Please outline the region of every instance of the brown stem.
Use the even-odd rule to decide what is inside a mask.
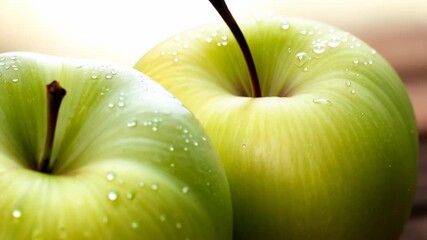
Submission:
[[[258,77],[256,69],[253,58],[246,40],[241,30],[237,24],[234,18],[230,12],[224,0],[209,0],[214,7],[218,12],[225,22],[230,29],[239,45],[242,52],[244,56],[249,72],[251,78],[252,90],[252,96],[256,98],[257,97],[261,97],[261,91]]]
[[[53,143],[56,127],[58,116],[59,110],[63,99],[66,94],[66,90],[61,87],[58,81],[53,81],[46,86],[47,101],[48,107],[47,113],[48,115],[47,132],[44,152],[41,158],[41,162],[39,163],[38,170],[45,173],[50,173],[51,170],[50,161]]]

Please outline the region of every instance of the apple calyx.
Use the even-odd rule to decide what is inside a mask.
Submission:
[[[251,80],[252,90],[252,97],[257,98],[262,96],[257,72],[251,52],[246,40],[242,32],[231,13],[228,8],[224,0],[209,0],[214,7],[220,15],[230,29],[236,40],[243,54],[246,64],[248,68]]]
[[[44,173],[51,173],[51,167],[50,165],[52,148],[56,127],[58,116],[59,110],[63,99],[66,94],[66,90],[60,86],[58,81],[55,80],[46,86],[47,102],[48,106],[47,111],[48,116],[47,117],[48,122],[47,123],[47,132],[45,146],[43,154],[38,163],[37,170]]]

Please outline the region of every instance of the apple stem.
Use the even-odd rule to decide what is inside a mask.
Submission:
[[[51,172],[50,166],[51,154],[58,116],[59,110],[63,99],[66,94],[66,90],[61,87],[58,81],[55,80],[46,86],[47,102],[48,106],[47,117],[48,122],[47,129],[47,134],[46,138],[45,147],[38,169],[40,172],[49,173]]]
[[[253,58],[246,40],[242,32],[228,8],[224,0],[209,0],[214,7],[223,19],[233,34],[244,56],[249,72],[251,78],[252,88],[252,93],[253,97],[261,97],[261,91],[258,77],[256,69]]]

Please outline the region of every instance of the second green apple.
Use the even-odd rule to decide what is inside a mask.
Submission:
[[[231,187],[234,216],[234,239],[398,239],[410,212],[416,183],[418,144],[413,110],[405,88],[392,67],[371,47],[351,34],[321,23],[291,18],[266,17],[249,20],[240,24],[250,47],[258,72],[262,97],[254,99],[249,75],[241,51],[225,24],[208,25],[196,28],[172,37],[159,45],[142,57],[135,67],[153,78],[179,98],[196,116],[203,124],[221,155]]]

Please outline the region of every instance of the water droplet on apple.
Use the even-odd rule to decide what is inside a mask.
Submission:
[[[133,128],[137,126],[137,121],[135,120],[133,120],[129,122],[125,125],[129,128]]]
[[[131,192],[129,192],[126,194],[126,198],[129,200],[133,200],[135,198],[135,194]]]
[[[349,80],[347,83],[346,81],[346,86],[350,87],[351,86],[351,82]]]
[[[283,20],[281,23],[281,27],[284,31],[285,30],[289,29],[290,25],[288,21],[287,20]]]
[[[354,64],[358,64],[359,63],[359,59],[357,58],[356,57],[353,61]]]
[[[102,221],[105,225],[106,224],[110,221],[109,220],[108,216],[103,216]]]
[[[242,144],[242,148],[245,150],[247,147],[247,145],[246,144]]]
[[[204,40],[208,43],[211,43],[212,41],[212,37],[208,37]]]
[[[145,185],[146,184],[142,181],[141,182],[140,180],[139,185],[142,189]]]
[[[113,75],[108,74],[104,76],[106,77],[104,78],[108,79],[112,79],[113,77]]]
[[[305,52],[300,52],[296,54],[295,59],[295,64],[299,67],[301,67],[307,63],[311,59],[309,55]]]
[[[125,106],[125,102],[121,101],[120,101],[117,103],[118,107],[123,108]]]
[[[317,104],[331,105],[332,103],[329,99],[323,98],[316,98],[318,99],[314,99],[313,102]]]
[[[14,79],[12,79],[13,84],[14,83],[16,83],[20,80],[16,78]]]
[[[110,181],[114,181],[116,177],[116,174],[113,172],[107,172],[106,177],[107,180]]]
[[[190,149],[188,147],[184,147],[184,151],[188,151]]]
[[[187,186],[186,186],[182,188],[182,193],[186,194],[187,193],[188,193],[190,188]]]
[[[173,58],[173,62],[176,63],[180,62],[179,61],[179,59],[180,58],[177,57]]]
[[[372,49],[371,53],[372,55],[376,55],[376,53],[377,53],[375,49]]]
[[[12,212],[12,217],[16,219],[20,219],[22,217],[22,213],[21,210],[17,209],[14,209]]]
[[[161,214],[159,218],[161,222],[165,222],[166,220],[166,215],[162,214],[162,216]]]
[[[113,102],[109,102],[111,103],[108,103],[108,107],[110,108],[114,108],[115,104]]]
[[[179,229],[183,228],[182,227],[182,223],[178,222],[176,224],[176,228]]]
[[[157,132],[158,131],[158,127],[156,126],[154,126],[151,128],[153,132]]]
[[[306,35],[307,34],[307,30],[302,30],[301,33],[302,35]]]
[[[108,192],[107,197],[110,201],[116,201],[118,199],[119,195],[116,191],[113,190],[113,191]]]
[[[317,54],[323,54],[321,53],[325,52],[326,48],[326,46],[324,42],[317,42],[313,44],[312,51]]]
[[[159,186],[156,184],[152,184],[151,187],[151,189],[155,191],[158,190]]]
[[[133,222],[132,220],[131,226],[134,230],[135,229],[139,228],[140,225],[138,221],[134,220]]]
[[[351,90],[351,94],[354,95],[356,94],[356,90],[352,89],[354,90]]]
[[[330,36],[329,34],[328,42],[328,46],[332,48],[336,48],[337,47],[341,44],[341,40],[342,36],[341,34],[331,34]]]
[[[170,165],[171,168],[174,168],[175,166],[174,162],[173,164],[172,162]]]
[[[91,79],[97,79],[99,77],[97,75],[93,75],[92,74]]]

